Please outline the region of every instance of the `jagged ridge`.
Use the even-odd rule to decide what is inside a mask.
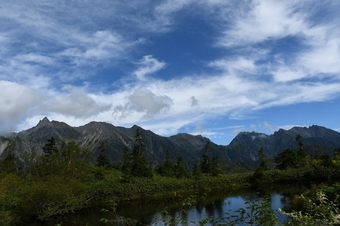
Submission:
[[[27,153],[35,152],[38,154],[42,154],[42,147],[51,136],[55,137],[56,141],[59,146],[64,142],[74,140],[80,145],[89,149],[92,154],[92,159],[94,162],[98,155],[100,145],[105,142],[108,156],[114,164],[120,164],[122,160],[124,147],[132,148],[134,144],[134,136],[138,128],[140,128],[147,148],[145,154],[151,165],[155,166],[164,160],[166,151],[169,151],[173,158],[180,154],[189,165],[199,161],[204,151],[206,145],[209,139],[199,135],[195,136],[183,133],[168,137],[159,136],[151,131],[142,129],[136,125],[130,128],[118,127],[108,123],[102,122],[91,122],[83,126],[77,127],[72,127],[63,122],[51,121],[45,117],[33,128],[13,134],[8,137],[0,137],[0,159],[8,154],[13,152],[19,161],[25,163]],[[273,157],[288,147],[293,148],[298,148],[295,139],[296,135],[300,134],[303,138],[307,152],[313,153],[318,148],[330,154],[336,148],[340,147],[340,133],[320,126],[313,126],[309,127],[295,127],[289,130],[285,130],[281,129],[270,135],[254,132],[242,132],[237,135],[228,146],[220,145],[210,142],[210,154],[216,153],[223,162],[232,165],[239,164],[250,167],[254,165],[248,163],[253,163],[257,160],[258,150],[262,147],[269,157]]]

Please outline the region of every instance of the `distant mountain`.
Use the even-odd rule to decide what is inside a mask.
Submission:
[[[130,128],[117,127],[105,122],[91,122],[83,126],[77,127],[72,127],[63,122],[51,121],[47,118],[44,118],[33,128],[13,134],[7,137],[0,137],[0,159],[11,153],[17,157],[17,161],[21,164],[25,164],[28,160],[31,153],[42,154],[42,147],[52,135],[60,148],[63,142],[74,141],[81,146],[90,150],[92,154],[92,161],[94,161],[100,152],[100,145],[104,142],[107,150],[106,154],[114,164],[122,164],[123,152],[125,147],[132,149],[135,143],[134,136],[138,128],[141,130],[146,147],[145,155],[152,167],[164,161],[166,151],[169,151],[175,162],[176,156],[181,155],[188,165],[199,162],[205,149],[207,142],[210,143],[209,153],[211,157],[215,152],[222,162],[230,167],[234,167],[238,165],[250,168],[254,167],[258,156],[258,151],[262,147],[269,157],[273,157],[282,151],[287,148],[297,149],[295,138],[297,134],[301,134],[307,152],[312,153],[317,149],[332,154],[334,148],[340,147],[340,133],[320,126],[302,127],[295,127],[289,130],[280,130],[271,135],[254,132],[240,132],[228,146],[214,144],[209,139],[199,135],[195,136],[183,133],[168,137],[159,136],[151,131],[142,129],[136,125]]]
[[[300,134],[303,140],[305,151],[310,154],[315,154],[316,149],[320,149],[324,153],[332,155],[335,148],[340,148],[340,133],[324,127],[314,125],[309,127],[294,127],[289,130],[285,130],[281,129],[275,132],[271,135],[267,135],[262,133],[250,132],[242,132],[238,134],[226,148],[229,158],[233,161],[249,162],[256,161],[259,148],[263,148],[267,155],[272,158],[287,148],[298,149],[298,146],[295,140],[297,134]]]

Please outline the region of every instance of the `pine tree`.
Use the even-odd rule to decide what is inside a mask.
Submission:
[[[56,142],[54,137],[52,136],[51,138],[47,140],[47,142],[42,148],[44,153],[47,154],[53,154],[58,152],[59,151],[57,147],[56,146]]]
[[[210,148],[210,142],[208,141],[205,148],[204,154],[202,156],[202,160],[200,166],[202,173],[210,173],[210,162],[208,152]]]
[[[106,143],[102,142],[99,148],[100,148],[100,153],[98,157],[97,156],[96,164],[97,166],[108,167],[108,168],[112,167],[112,165],[110,159],[104,154],[108,151],[107,150],[105,146],[105,144]]]
[[[163,176],[174,176],[174,165],[169,151],[166,151],[165,160],[165,162],[158,167],[158,173]]]
[[[200,168],[199,165],[200,164],[194,164],[193,169],[193,176],[198,179],[199,178],[203,177],[202,176],[202,173]]]
[[[148,162],[146,158],[143,154],[146,148],[140,129],[137,129],[135,137],[136,144],[133,149],[131,157],[131,175],[139,177],[149,177],[151,176],[151,172],[149,168],[148,167]]]
[[[182,178],[187,176],[188,174],[187,170],[185,168],[184,160],[182,156],[180,155],[178,155],[177,158],[175,168],[176,177],[178,178]]]
[[[295,140],[299,147],[299,149],[297,153],[299,158],[303,158],[306,157],[306,153],[304,149],[304,144],[302,138],[300,134],[297,134]]]
[[[216,176],[218,176],[222,171],[219,161],[218,157],[216,153],[214,153],[212,158],[211,163],[210,171],[211,175]]]
[[[258,157],[259,163],[260,161],[259,168],[262,170],[267,170],[268,168],[268,162],[269,160],[265,153],[263,149],[263,147],[261,147],[258,153]]]

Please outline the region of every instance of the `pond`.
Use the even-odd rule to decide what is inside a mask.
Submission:
[[[115,217],[120,216],[137,220],[143,225],[164,225],[163,222],[171,217],[177,220],[184,220],[197,222],[212,216],[216,218],[221,217],[225,217],[228,212],[234,215],[235,211],[241,208],[246,208],[246,201],[255,201],[264,197],[269,198],[273,210],[277,210],[286,206],[286,201],[295,194],[300,193],[306,188],[303,187],[287,186],[277,188],[258,191],[213,191],[208,193],[195,195],[195,197],[199,197],[196,204],[190,207],[187,213],[182,214],[180,207],[185,199],[184,197],[180,198],[175,196],[160,200],[140,200],[136,202],[123,203],[116,206],[116,211],[112,211],[113,205],[106,206],[107,212],[103,212],[101,206],[88,210],[84,210],[76,213],[71,216],[67,216],[63,219],[59,219],[63,226],[80,225],[112,225],[112,223],[119,225]],[[99,220],[103,218],[110,220],[109,224],[102,224]],[[280,222],[284,222],[287,218],[283,215],[278,215]],[[164,210],[168,211],[166,215],[162,214]],[[195,223],[190,225],[196,225]]]

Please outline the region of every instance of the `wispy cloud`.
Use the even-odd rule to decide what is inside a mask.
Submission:
[[[138,68],[133,74],[140,80],[145,80],[146,78],[145,76],[156,72],[156,71],[160,70],[165,67],[165,63],[160,61],[156,59],[151,55],[146,55],[148,56],[143,56],[143,57],[138,63]]]

